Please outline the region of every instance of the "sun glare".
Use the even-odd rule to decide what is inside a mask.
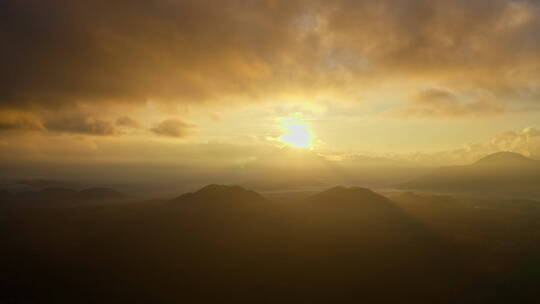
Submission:
[[[290,118],[283,118],[279,120],[280,124],[280,128],[284,131],[283,135],[279,137],[279,140],[288,146],[292,147],[301,148],[312,148],[313,144],[313,137],[312,132],[310,126],[306,122]]]

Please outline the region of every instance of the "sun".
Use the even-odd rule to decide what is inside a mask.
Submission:
[[[280,141],[288,146],[298,148],[313,148],[313,134],[310,125],[303,121],[291,118],[279,118],[280,127],[284,133],[279,138]]]

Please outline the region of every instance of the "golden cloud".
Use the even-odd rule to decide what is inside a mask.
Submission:
[[[206,0],[160,1],[125,0],[109,1],[25,1],[6,0],[0,7],[0,110],[23,110],[43,120],[44,112],[68,108],[72,111],[109,105],[141,106],[149,101],[168,104],[220,104],[229,108],[240,102],[254,102],[260,100],[279,100],[283,96],[329,96],[354,100],[363,90],[377,89],[377,83],[406,81],[414,87],[425,84],[442,86],[461,95],[487,94],[491,97],[462,106],[448,98],[424,103],[430,113],[466,113],[493,114],[512,107],[506,103],[527,104],[536,103],[539,96],[540,54],[540,2],[531,0],[512,1],[488,0],[330,1],[315,0],[221,1]],[[47,128],[114,135],[114,121],[96,118],[90,123],[86,117],[84,123],[48,121]],[[19,121],[5,124],[3,128],[29,128],[29,122]]]
[[[159,135],[171,137],[182,138],[190,135],[195,127],[194,125],[189,124],[177,119],[168,119],[159,123],[159,124],[150,130]]]

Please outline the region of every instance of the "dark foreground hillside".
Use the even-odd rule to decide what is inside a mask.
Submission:
[[[533,303],[536,295],[536,283],[540,276],[540,212],[532,202],[483,202],[478,204],[456,201],[450,198],[407,194],[388,199],[367,189],[336,187],[301,201],[271,202],[254,192],[237,187],[211,185],[191,194],[186,194],[170,201],[104,205],[80,204],[20,207],[13,203],[2,206],[0,217],[2,248],[0,255],[0,303]]]

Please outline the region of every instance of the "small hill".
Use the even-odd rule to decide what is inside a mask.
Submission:
[[[72,199],[77,195],[77,191],[71,189],[59,187],[48,187],[41,190],[33,191],[29,191],[14,193],[10,196],[13,201],[28,202],[55,202],[64,201]]]
[[[79,191],[67,188],[59,187],[48,187],[41,190],[10,193],[7,197],[10,202],[22,206],[21,203],[25,206],[55,206],[59,207],[68,204],[68,205],[80,203],[98,203],[125,199],[128,197],[115,190],[107,188],[90,188]]]
[[[474,165],[500,165],[504,166],[519,165],[523,164],[526,165],[535,165],[536,161],[522,155],[518,153],[504,151],[495,153],[494,153],[484,157],[477,161]]]
[[[254,191],[244,189],[243,187],[235,185],[220,185],[212,184],[206,186],[195,192],[183,194],[171,201],[177,203],[200,202],[198,203],[213,202],[259,202],[266,201],[264,198]]]
[[[506,152],[499,152],[487,156],[470,165],[462,166],[452,166],[439,168],[424,176],[406,183],[394,186],[399,189],[405,189],[424,190],[444,192],[458,192],[495,195],[524,196],[530,196],[535,197],[540,196],[540,162],[526,157],[518,153]]]
[[[179,211],[189,215],[191,221],[197,221],[209,227],[213,227],[218,230],[223,229],[223,225],[236,225],[241,223],[261,221],[261,217],[265,217],[267,213],[269,202],[257,193],[235,185],[217,185],[213,184],[204,187],[196,192],[184,194],[170,201],[170,205]]]
[[[123,199],[127,197],[119,192],[113,189],[107,188],[101,188],[90,188],[79,191],[76,196],[77,199],[89,201],[92,200],[114,200]]]
[[[44,189],[37,192],[38,196],[40,196],[40,199],[47,200],[64,200],[71,199],[75,197],[77,193],[75,190],[66,188],[58,187],[49,187]]]
[[[377,261],[385,265],[379,264],[373,267],[384,267],[408,269],[401,272],[406,276],[414,276],[417,269],[406,265],[412,264],[421,265],[430,259],[434,264],[439,264],[436,257],[440,257],[451,251],[452,245],[442,239],[428,227],[405,212],[393,201],[369,189],[358,187],[346,187],[338,186],[314,195],[307,200],[307,204],[299,211],[299,219],[304,220],[307,233],[303,234],[305,239],[315,238],[314,243],[327,252],[332,252],[338,256],[342,254],[344,249],[355,248],[355,255],[351,255],[349,261],[351,265],[358,264],[367,269],[369,264],[362,260],[362,255],[366,260]]]
[[[308,199],[310,210],[322,218],[327,216],[325,214],[337,216],[341,220],[349,220],[356,222],[360,225],[370,223],[375,226],[384,226],[388,227],[399,223],[403,223],[409,221],[406,215],[399,210],[391,200],[369,189],[358,187],[348,187],[338,186],[314,195]]]

